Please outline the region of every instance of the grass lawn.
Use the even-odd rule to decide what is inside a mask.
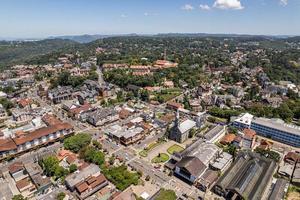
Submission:
[[[160,153],[158,156],[154,157],[151,161],[153,163],[163,163],[169,160],[169,156],[168,155],[164,153]]]
[[[148,152],[150,151],[161,144],[161,142],[154,142],[150,144],[145,148],[145,149],[140,152],[139,151],[139,155],[143,157],[147,157],[148,156]]]
[[[175,152],[180,152],[184,150],[184,148],[176,144],[173,145],[167,149],[167,152],[171,155]]]
[[[148,153],[148,151],[144,150],[143,149],[140,153],[139,151],[139,155],[143,157],[147,157]]]

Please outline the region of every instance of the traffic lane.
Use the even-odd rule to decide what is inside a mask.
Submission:
[[[135,151],[127,147],[124,148],[119,150],[114,153],[114,155],[118,158],[119,158],[123,161],[127,162],[134,159],[136,156],[136,155]]]
[[[141,171],[142,172],[144,176],[149,176],[160,186],[167,182],[169,182],[171,178],[162,172],[156,169],[150,164],[140,159],[136,159],[132,161],[127,164],[132,168],[137,171]]]

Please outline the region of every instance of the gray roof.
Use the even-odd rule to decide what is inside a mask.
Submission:
[[[94,164],[90,164],[89,166],[81,170],[80,172],[71,174],[70,175],[66,177],[65,181],[67,185],[72,188],[78,183],[84,180],[90,176],[94,175],[98,173],[100,173],[100,167]]]
[[[254,123],[265,126],[271,128],[276,129],[281,131],[300,136],[300,127],[298,126],[287,124],[282,121],[283,120],[276,119],[278,120],[273,119],[259,118],[254,118],[252,121],[252,123]]]
[[[177,167],[186,169],[191,175],[197,178],[198,177],[206,170],[207,166],[203,163],[196,157],[191,157],[189,156],[182,159],[176,165]]]
[[[224,130],[224,126],[218,125],[216,126],[207,132],[204,137],[205,137],[205,139],[209,141],[210,140],[216,136]]]
[[[268,199],[271,200],[280,200],[284,198],[285,192],[285,188],[287,187],[288,181],[283,179],[278,179],[275,184]]]
[[[186,120],[179,125],[179,129],[181,133],[184,133],[188,131],[196,126],[196,122],[189,119]]]
[[[204,142],[202,139],[200,139],[198,140],[188,147],[182,152],[181,151],[180,156],[183,158],[188,156],[192,156],[196,157],[202,162],[206,165],[208,166],[209,162],[215,157],[215,155],[221,151],[215,144],[209,143]]]
[[[266,188],[267,183],[269,182],[276,167],[275,162],[269,159],[264,158],[258,154],[248,151],[241,151],[238,155],[234,163],[218,181],[216,185],[223,190],[229,190],[233,191],[238,194],[244,198],[249,199],[261,199],[264,192]]]

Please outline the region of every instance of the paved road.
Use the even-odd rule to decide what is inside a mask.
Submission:
[[[99,66],[97,66],[97,70],[96,71],[98,75],[98,79],[99,85],[101,85],[105,83],[105,82],[103,78],[103,74]]]
[[[153,136],[154,135],[150,135],[145,139],[139,143],[133,145],[134,148],[137,149],[144,149],[144,147],[145,147],[152,143],[156,141],[160,138],[164,136],[165,130],[162,130],[160,131]]]

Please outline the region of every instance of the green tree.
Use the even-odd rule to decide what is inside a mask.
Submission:
[[[85,148],[83,148],[80,152],[80,158],[81,158],[88,162],[93,163],[94,163],[101,166],[104,162],[105,161],[105,157],[104,153],[98,150],[95,147],[89,146]]]
[[[64,148],[72,151],[73,152],[78,153],[80,149],[81,149],[86,146],[90,144],[91,140],[91,136],[88,134],[83,133],[79,133],[79,134],[72,136],[64,140]]]
[[[57,194],[56,199],[57,200],[63,200],[65,198],[66,194],[63,192],[61,192]]]
[[[59,160],[54,156],[50,156],[45,158],[42,160],[42,167],[44,171],[44,173],[48,176],[54,176],[54,175],[56,171],[56,169],[59,163]]]
[[[69,172],[72,173],[76,171],[77,171],[77,165],[75,164],[71,164],[69,167]]]

